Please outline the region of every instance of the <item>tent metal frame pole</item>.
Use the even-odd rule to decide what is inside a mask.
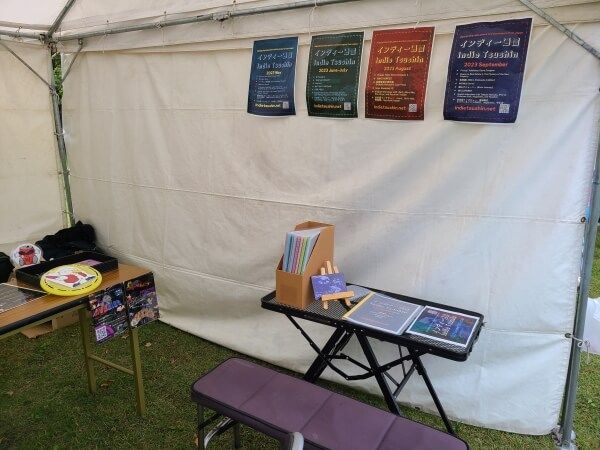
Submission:
[[[62,178],[65,204],[65,210],[67,226],[71,227],[74,223],[74,216],[70,184],[68,162],[61,115],[60,106],[60,100],[58,92],[56,88],[53,72],[52,55],[52,45],[49,46],[50,58],[51,88],[50,91],[52,103],[52,107],[56,140],[57,141],[59,157],[61,168],[60,174]]]
[[[524,5],[545,20],[587,51],[600,60],[600,51],[581,38],[581,37],[566,27],[540,8],[528,0],[518,0]]]
[[[62,75],[61,83],[64,84],[65,81],[75,63],[75,62],[80,54],[83,47],[83,41],[81,38],[78,43],[79,43],[79,46],[75,53],[75,54],[69,65]]]
[[[558,432],[559,441],[557,449],[575,449],[573,426],[575,408],[580,369],[582,347],[584,343],[583,338],[592,268],[593,263],[598,223],[600,216],[600,135],[597,144],[597,148],[590,200],[590,209],[585,232],[580,284],[578,294],[573,334],[567,334],[566,337],[572,339],[570,361],[565,392],[563,411]]]
[[[108,28],[101,30],[73,34],[65,36],[60,36],[55,39],[56,42],[61,42],[107,35],[117,34],[135,31],[140,31],[193,23],[208,21],[224,21],[232,18],[258,14],[284,11],[343,3],[362,1],[360,0],[304,0],[280,5],[250,8],[239,10],[225,10],[213,13],[178,19],[168,19],[160,21],[135,25]]]
[[[36,33],[24,32],[18,31],[0,30],[0,36],[6,36],[18,39],[22,38],[38,40],[43,42],[45,38],[45,33]]]
[[[54,33],[60,26],[64,18],[74,4],[76,0],[68,0],[56,18],[54,22],[48,30],[46,34],[46,39],[51,39]]]

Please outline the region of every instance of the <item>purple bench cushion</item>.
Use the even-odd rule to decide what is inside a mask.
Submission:
[[[396,449],[427,450],[431,449],[464,450],[468,448],[465,442],[449,434],[392,414],[295,378],[238,358],[233,358],[226,361],[196,381],[192,387],[192,400],[281,440],[287,433],[297,431],[303,434],[305,441],[305,449],[359,450],[378,449]]]

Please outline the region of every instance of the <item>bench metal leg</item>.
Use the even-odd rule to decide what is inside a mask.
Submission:
[[[374,376],[379,386],[389,411],[399,416],[403,416],[396,402],[392,392],[383,374],[379,369],[380,366],[378,361],[366,336],[360,333],[356,333],[357,339],[374,374]]]
[[[240,423],[238,422],[237,421],[233,427],[234,445],[235,450],[236,449],[240,449],[242,448],[241,443],[241,436]]]
[[[205,425],[203,424],[204,420],[204,407],[198,403],[197,408],[197,445],[200,450],[205,450],[204,439],[205,439],[205,435],[204,431]]]

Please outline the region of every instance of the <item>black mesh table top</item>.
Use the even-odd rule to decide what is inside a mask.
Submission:
[[[466,360],[479,336],[484,320],[483,314],[442,304],[422,300],[376,289],[349,285],[349,290],[356,287],[373,291],[408,302],[440,308],[455,312],[474,316],[480,319],[466,347],[439,341],[420,336],[405,333],[398,335],[383,332],[351,323],[341,318],[349,310],[343,302],[329,301],[329,308],[325,311],[320,302],[314,301],[307,308],[303,309],[280,303],[276,299],[275,290],[261,299],[261,306],[266,309],[282,313],[286,315],[328,325],[333,327],[342,328],[365,334],[369,337],[421,351],[448,359],[459,361]]]

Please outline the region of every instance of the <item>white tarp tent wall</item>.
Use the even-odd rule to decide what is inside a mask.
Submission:
[[[6,49],[0,45],[0,150],[0,250],[7,253],[19,243],[37,240],[47,234],[52,233],[64,226],[58,172],[56,144],[51,104],[48,87]],[[14,42],[6,44],[49,82],[51,73],[50,56],[48,49],[39,45]]]
[[[156,271],[163,321],[225,346],[295,370],[304,370],[315,355],[285,318],[259,309],[259,298],[274,288],[274,267],[282,251],[284,234],[296,223],[309,219],[336,224],[336,260],[351,281],[482,312],[487,325],[466,364],[426,358],[425,364],[449,415],[464,422],[505,430],[535,434],[547,433],[557,423],[568,368],[574,317],[587,210],[598,141],[598,60],[543,20],[535,17],[518,123],[504,126],[459,124],[442,120],[442,109],[449,51],[455,24],[534,15],[518,1],[373,0],[112,35],[110,28],[221,10],[279,4],[283,1],[209,2],[92,2],[81,0],[71,9],[55,36],[61,52],[74,52],[78,42],[65,40],[80,32],[106,33],[86,40],[64,88],[64,115],[76,217],[96,226],[101,245],[124,260],[140,262]],[[413,26],[417,23],[437,26],[423,123],[307,118],[304,95],[310,34],[365,29],[362,91],[372,29]],[[296,83],[298,116],[271,120],[245,114],[252,42],[259,37],[300,35]],[[600,42],[598,2],[548,0],[535,3],[597,47]],[[415,376],[400,400],[432,411],[433,407],[422,381]],[[315,326],[310,329],[324,341],[329,331]],[[381,359],[392,358],[390,348],[380,346]],[[375,393],[375,385],[361,384]]]

